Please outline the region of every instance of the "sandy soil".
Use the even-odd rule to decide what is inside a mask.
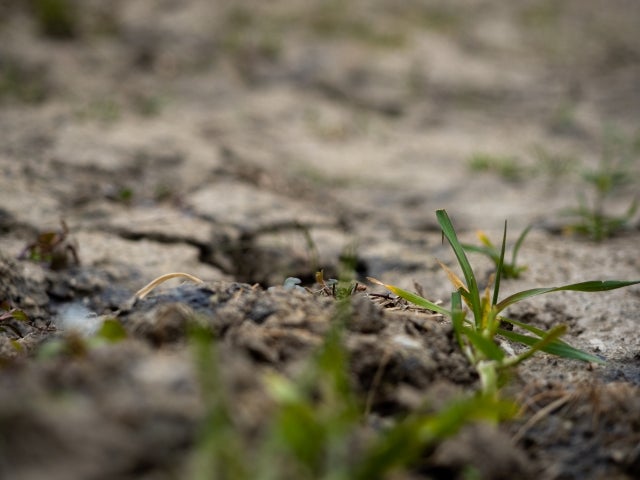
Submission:
[[[417,283],[431,299],[447,301],[451,288],[436,259],[453,264],[453,257],[442,241],[433,211],[446,207],[464,241],[474,242],[477,228],[498,240],[506,218],[512,238],[528,224],[535,225],[520,252],[525,274],[504,284],[504,292],[597,279],[640,279],[639,232],[637,214],[615,236],[599,243],[564,231],[572,219],[562,214],[583,196],[592,203],[595,192],[583,172],[623,167],[623,180],[606,199],[606,212],[621,216],[637,195],[640,169],[640,10],[636,2],[552,1],[405,2],[205,1],[68,1],[64,16],[41,16],[45,2],[0,2],[0,301],[25,312],[30,321],[2,320],[0,324],[0,479],[184,478],[205,410],[186,335],[188,320],[196,312],[219,337],[231,394],[237,398],[235,416],[242,431],[259,429],[268,400],[257,379],[272,369],[292,375],[322,340],[335,306],[331,298],[279,288],[287,277],[297,277],[310,287],[319,268],[336,277],[344,252],[354,253],[361,283],[368,275],[412,290]],[[426,468],[397,478],[462,478],[472,464],[483,478],[628,479],[640,477],[640,287],[595,294],[561,293],[522,302],[509,315],[545,328],[562,322],[570,327],[567,341],[608,361],[595,366],[539,355],[520,368],[507,391],[523,404],[522,416],[496,430],[473,426],[429,454]],[[365,398],[376,382],[371,415],[385,419],[415,409],[444,389],[470,391],[477,387],[475,374],[454,345],[450,325],[413,310],[384,309],[366,295],[381,291],[372,285],[354,297],[347,342],[355,388]],[[155,277],[178,270],[205,279],[205,286],[180,286],[174,281],[132,306],[132,294]],[[103,317],[117,315],[128,333],[126,341],[89,348],[79,339],[97,330]],[[30,260],[42,232],[57,232],[45,240],[40,263]],[[484,257],[471,256],[481,273],[492,267]],[[383,380],[373,381],[384,357]]]

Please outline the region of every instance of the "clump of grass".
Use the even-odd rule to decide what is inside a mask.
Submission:
[[[447,267],[442,265],[455,288],[451,298],[451,308],[447,309],[421,296],[391,285],[384,284],[374,279],[370,279],[410,302],[446,316],[451,319],[458,344],[480,376],[482,392],[489,395],[497,395],[502,373],[524,361],[539,351],[566,358],[590,362],[603,363],[600,358],[575,348],[560,339],[566,331],[566,326],[558,325],[546,331],[506,317],[501,314],[510,306],[522,300],[543,294],[562,291],[597,292],[621,288],[640,283],[640,281],[589,281],[555,287],[534,288],[519,292],[499,300],[500,286],[503,270],[507,230],[506,222],[493,290],[489,287],[481,294],[474,272],[463,247],[445,210],[437,210],[437,218],[444,236],[451,246],[463,273],[464,281]],[[521,354],[509,354],[497,344],[499,336],[527,347]],[[509,324],[526,332],[520,333],[502,327]],[[463,301],[467,308],[463,308]]]
[[[67,0],[31,0],[31,7],[40,29],[43,34],[51,38],[62,40],[72,39],[76,37],[79,23],[77,7],[74,2]]]
[[[620,215],[615,215],[608,212],[607,203],[612,196],[623,187],[632,182],[633,175],[630,169],[633,152],[628,151],[622,140],[614,137],[610,134],[605,143],[597,168],[583,172],[583,179],[592,190],[591,201],[588,201],[584,194],[579,197],[577,206],[567,210],[565,214],[576,219],[565,227],[567,232],[585,235],[598,242],[606,239],[626,228],[637,212],[638,208],[638,197],[634,198],[624,213]]]
[[[528,269],[528,265],[517,265],[517,257],[520,249],[527,235],[533,226],[529,225],[520,234],[513,248],[510,263],[503,259],[502,268],[502,275],[504,279],[513,278],[519,278],[520,274]],[[469,252],[474,252],[482,254],[492,260],[496,268],[500,265],[501,255],[501,249],[494,245],[484,232],[478,230],[477,236],[482,245],[478,246],[469,244],[462,244],[463,248]]]
[[[35,104],[43,102],[49,94],[51,89],[48,83],[46,72],[43,67],[35,65],[26,65],[17,58],[5,57],[0,59],[0,101],[9,100],[15,100],[29,104]]]
[[[469,168],[473,171],[480,172],[493,172],[497,173],[505,179],[511,181],[517,181],[522,179],[527,170],[519,163],[517,158],[513,156],[502,156],[483,153],[476,153],[468,161]]]
[[[573,155],[568,153],[554,152],[549,150],[541,145],[534,145],[532,154],[535,159],[535,167],[532,173],[537,174],[542,174],[546,175],[553,180],[557,180],[575,171],[578,164],[577,158]]]

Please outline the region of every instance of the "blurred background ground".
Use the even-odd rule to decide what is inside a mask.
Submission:
[[[157,1],[4,0],[0,4],[0,248],[13,270],[38,285],[27,306],[44,322],[62,303],[89,298],[92,310],[112,310],[153,277],[171,271],[187,271],[204,279],[280,285],[288,275],[310,282],[317,267],[335,275],[345,249],[356,253],[360,277],[371,275],[410,289],[417,281],[433,299],[446,299],[450,288],[435,259],[451,260],[440,238],[433,211],[446,207],[465,240],[473,241],[476,228],[497,239],[507,218],[513,236],[528,224],[536,225],[521,253],[529,271],[505,290],[599,278],[640,278],[638,258],[638,216],[634,214],[614,238],[599,243],[562,233],[574,219],[563,214],[583,200],[591,206],[599,193],[596,184],[585,179],[585,172],[600,172],[616,185],[606,196],[606,213],[623,216],[637,195],[640,162],[640,6],[632,0],[596,1],[357,1]],[[517,313],[577,324],[570,334],[577,345],[609,356],[611,363],[597,378],[640,383],[637,325],[640,301],[637,288],[600,296],[560,295],[549,303],[530,302]],[[41,231],[61,231],[60,219],[70,228],[61,247],[73,242],[82,270],[56,271],[17,258]],[[582,366],[562,374],[544,357],[522,375],[534,378],[583,377]],[[7,273],[2,280],[7,295],[12,277]]]

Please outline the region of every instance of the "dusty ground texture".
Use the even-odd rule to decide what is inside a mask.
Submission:
[[[474,230],[483,229],[495,240],[506,218],[513,233],[535,224],[520,254],[528,269],[520,279],[505,282],[504,292],[595,279],[640,279],[640,234],[637,216],[616,236],[601,243],[562,234],[563,211],[594,192],[580,172],[598,167],[604,149],[610,159],[626,158],[626,181],[607,199],[606,210],[620,215],[638,193],[640,134],[640,8],[636,1],[616,0],[603,5],[594,1],[363,2],[73,1],[57,20],[42,14],[46,2],[3,1],[0,10],[0,303],[23,310],[29,322],[6,318],[0,322],[0,479],[183,479],[205,410],[187,336],[189,318],[196,316],[217,334],[238,427],[249,433],[260,428],[269,402],[258,383],[264,372],[276,370],[292,376],[321,342],[335,308],[333,299],[278,287],[291,275],[310,287],[318,268],[335,277],[345,251],[356,255],[359,281],[370,275],[412,290],[417,282],[433,300],[447,300],[451,289],[436,260],[453,263],[435,222],[434,210],[446,207],[464,240],[474,241]],[[474,425],[431,452],[425,467],[405,478],[461,478],[472,464],[483,478],[618,479],[640,478],[640,287],[595,294],[561,293],[524,302],[509,313],[540,327],[568,324],[570,343],[608,360],[600,367],[540,355],[521,367],[507,391],[523,404],[522,417],[495,430]],[[354,384],[361,397],[370,397],[372,415],[383,419],[418,408],[444,390],[476,388],[476,377],[454,345],[450,326],[421,312],[383,309],[366,294],[380,291],[370,287],[352,298],[353,317],[346,332]],[[158,275],[183,270],[206,281],[202,286],[168,285],[132,306],[133,293]],[[80,339],[116,314],[129,335],[119,343],[90,346]],[[30,260],[41,232],[58,232],[42,240],[41,262]],[[495,161],[487,172],[471,168],[472,158]],[[481,273],[491,269],[485,258],[472,255]]]

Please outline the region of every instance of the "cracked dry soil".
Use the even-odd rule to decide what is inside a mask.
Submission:
[[[640,9],[635,2],[558,1],[403,2],[207,1],[63,1],[71,13],[56,31],[38,13],[38,2],[0,2],[0,301],[26,312],[28,322],[7,319],[0,322],[0,478],[13,480],[64,479],[184,479],[205,411],[186,330],[194,315],[215,333],[236,427],[249,438],[262,428],[272,405],[259,380],[274,370],[293,377],[321,342],[336,308],[332,298],[282,288],[285,277],[294,276],[311,286],[320,267],[327,278],[338,275],[341,255],[355,252],[359,281],[368,275],[411,289],[417,283],[431,299],[448,299],[451,289],[436,260],[455,262],[440,236],[433,212],[446,207],[464,240],[472,242],[477,228],[498,239],[505,218],[513,231],[535,224],[520,253],[528,269],[520,279],[503,282],[504,293],[590,279],[640,279],[639,232],[637,215],[619,235],[600,243],[561,234],[562,211],[590,192],[579,172],[597,167],[610,128],[627,141],[627,181],[607,201],[609,211],[622,213],[638,192],[640,112]],[[473,424],[426,454],[421,468],[392,478],[467,478],[470,465],[482,478],[625,479],[640,478],[640,289],[636,287],[599,294],[560,293],[519,303],[508,314],[544,329],[561,322],[569,326],[568,342],[608,360],[604,366],[587,365],[540,354],[521,367],[504,392],[522,404],[521,416],[496,428]],[[383,422],[406,412],[443,406],[457,393],[473,391],[478,380],[453,341],[451,327],[442,319],[412,309],[384,308],[369,295],[375,288],[354,295],[345,339],[352,382],[361,399],[371,399],[371,420]],[[125,341],[88,347],[81,337],[98,327],[100,317],[117,315],[127,333]],[[132,294],[155,277],[173,271],[185,271],[205,280],[204,285],[167,284],[133,305]],[[512,168],[485,172],[470,169],[469,159],[486,154]],[[41,232],[56,232],[55,248],[41,250],[41,262],[27,259]],[[471,256],[480,273],[491,270],[485,259]],[[66,350],[50,353],[60,339]]]

